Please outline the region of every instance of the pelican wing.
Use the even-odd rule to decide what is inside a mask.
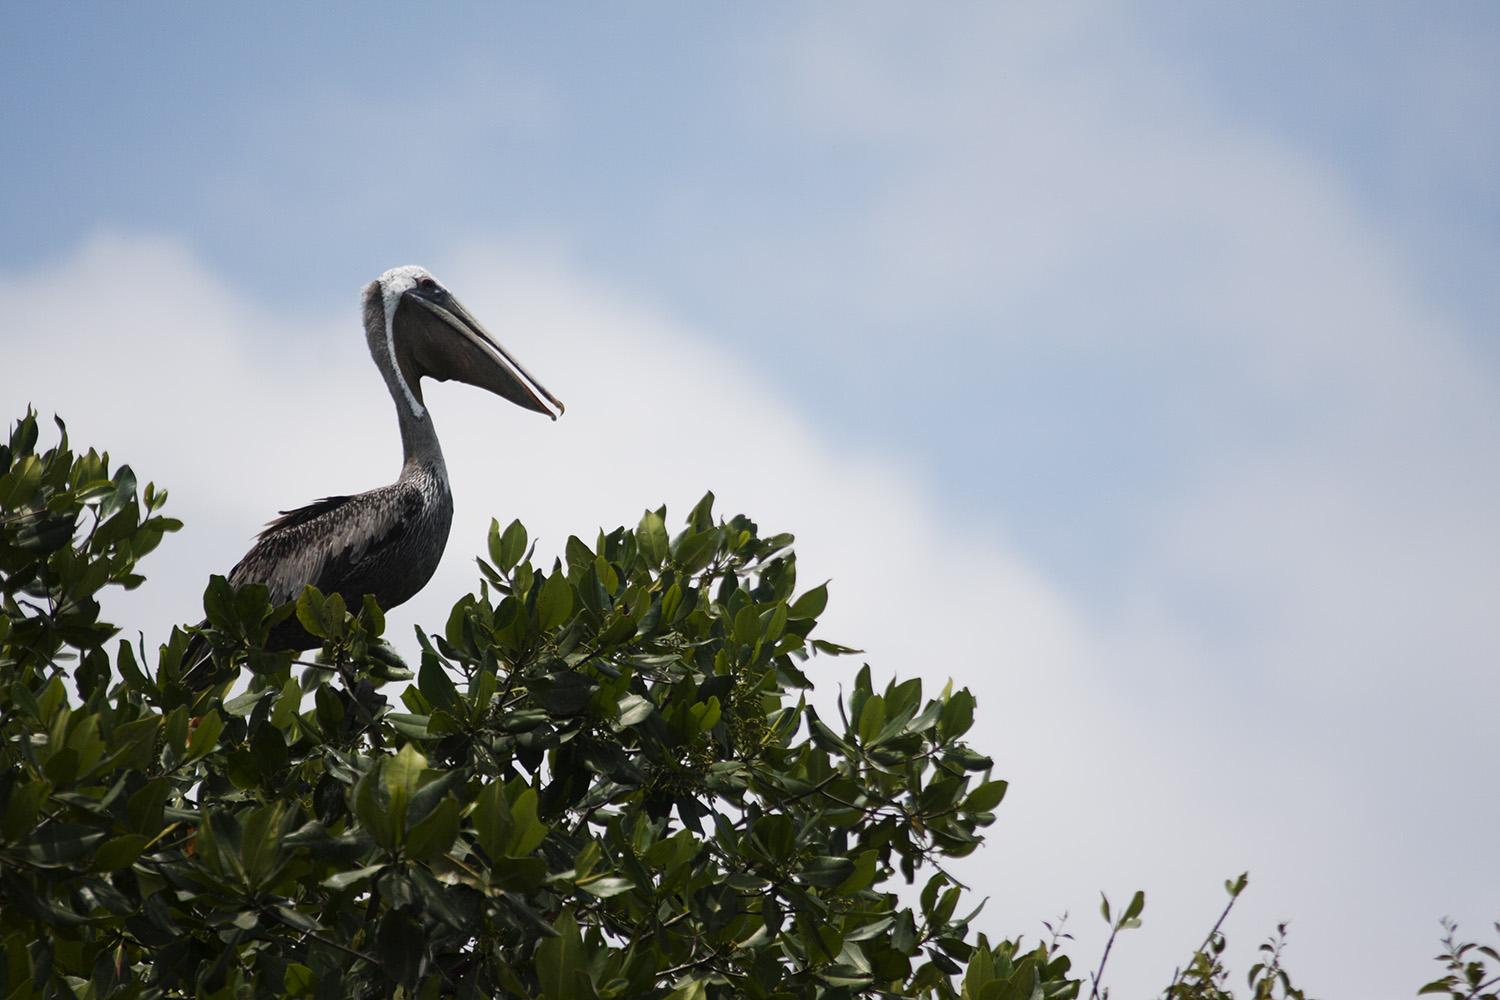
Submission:
[[[341,591],[392,546],[398,546],[421,510],[422,500],[419,491],[399,483],[358,495],[329,497],[284,513],[263,530],[249,553],[230,571],[229,582],[236,586],[257,582],[267,586],[272,605],[296,599],[309,583],[326,594]]]
[[[328,497],[282,514],[264,529],[249,552],[230,572],[229,582],[236,587],[252,583],[266,585],[270,601],[276,605],[297,599],[309,583],[326,594],[340,593],[354,607],[365,593],[373,593],[386,609],[404,601],[424,585],[440,558],[452,510],[444,482],[429,476],[417,476],[361,495]],[[202,689],[215,680],[208,646],[197,636],[184,657],[183,682],[191,689]],[[307,649],[318,644],[294,618],[274,627],[266,645],[272,649]]]

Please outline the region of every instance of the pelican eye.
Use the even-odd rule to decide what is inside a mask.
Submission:
[[[424,277],[418,282],[418,286],[422,291],[432,293],[440,290],[438,283],[432,277]]]

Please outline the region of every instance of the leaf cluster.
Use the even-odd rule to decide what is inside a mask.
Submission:
[[[368,597],[306,590],[294,603],[271,607],[265,588],[209,581],[201,626],[178,630],[152,655],[101,621],[98,592],[141,585],[137,562],[181,524],[161,513],[167,495],[97,452],[74,453],[60,420],[58,445],[39,453],[37,416],[29,411],[0,446],[0,998],[527,997],[541,1000],[914,997],[974,1000],[1077,1000],[1085,984],[1072,975],[1061,922],[1035,946],[974,933],[978,910],[948,865],[979,847],[1008,786],[965,740],[976,720],[973,696],[950,685],[929,696],[918,678],[877,684],[866,665],[824,718],[807,699],[815,677],[853,650],[816,634],[829,597],[826,584],[799,589],[791,535],[763,533],[747,516],[716,517],[710,493],[669,533],[666,509],[647,510],[634,527],[567,539],[560,558],[543,563],[522,524],[492,524],[475,591],[458,599],[440,631],[418,630],[415,669],[386,641],[384,612]],[[1163,994],[1164,1000],[1230,1000],[1223,927],[1248,878],[1227,881],[1228,905]],[[1444,926],[1443,976],[1421,990],[1459,1000],[1497,1000],[1496,952]],[[1283,965],[1284,923],[1246,975],[1247,995],[1264,1000],[1303,999]],[[1141,927],[1146,894],[1137,891],[1123,909],[1100,905],[1109,933],[1087,996],[1106,1000],[1105,970],[1118,934]],[[323,644],[312,659],[266,647],[272,627],[292,615]],[[207,651],[220,682],[200,691],[182,676]]]
[[[1445,975],[1427,984],[1418,992],[1422,995],[1443,995],[1455,1000],[1500,1000],[1500,950],[1493,946],[1461,940],[1457,923],[1446,917],[1442,922],[1444,933],[1442,940],[1443,950],[1435,959],[1444,966]],[[1494,930],[1500,938],[1500,922],[1495,922]]]
[[[140,501],[128,468],[109,476],[106,456],[36,453],[32,415],[18,425],[0,464],[0,544],[6,603],[0,621],[0,787],[1,997],[274,997],[871,997],[1074,998],[1080,988],[1055,950],[972,935],[976,908],[944,865],[975,850],[1007,787],[963,739],[975,721],[972,695],[949,688],[928,697],[917,679],[876,685],[867,666],[827,720],[805,698],[821,658],[856,652],[814,635],[829,596],[825,584],[799,590],[791,535],[765,534],[747,517],[716,518],[709,494],[670,535],[664,508],[646,512],[636,526],[567,541],[561,558],[542,565],[520,523],[492,527],[475,592],[459,599],[441,632],[419,631],[415,670],[386,642],[381,608],[309,589],[292,606],[270,607],[264,588],[210,581],[202,627],[176,631],[153,657],[123,641],[110,659],[93,595],[106,584],[136,585],[135,561],[177,524],[156,514],[163,496],[149,487]],[[264,648],[271,626],[292,613],[324,646],[314,660]],[[199,693],[180,683],[192,643],[209,648],[225,680]],[[917,884],[907,905],[892,887],[896,879]]]

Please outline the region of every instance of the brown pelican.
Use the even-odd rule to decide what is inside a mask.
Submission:
[[[421,378],[456,379],[495,393],[523,407],[556,418],[565,407],[530,375],[427,270],[412,265],[388,270],[363,290],[363,318],[368,347],[396,407],[403,449],[403,466],[395,483],[352,496],[332,496],[283,513],[262,531],[251,549],[231,571],[227,580],[236,587],[255,582],[266,586],[273,606],[296,599],[310,583],[326,594],[339,593],[350,608],[357,608],[367,593],[385,610],[414,596],[430,579],[443,555],[454,511],[443,455],[421,391]],[[268,644],[273,649],[308,649],[320,644],[292,616],[273,628]],[[214,681],[203,642],[196,642],[182,662],[187,665],[184,682],[199,689]]]

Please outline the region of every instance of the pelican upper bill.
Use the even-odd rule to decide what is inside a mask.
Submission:
[[[394,318],[398,353],[404,344],[416,366],[414,374],[442,381],[453,379],[489,390],[525,408],[548,415],[555,420],[565,406],[534,378],[472,315],[450,292],[433,282],[429,288],[420,281],[402,294]]]

